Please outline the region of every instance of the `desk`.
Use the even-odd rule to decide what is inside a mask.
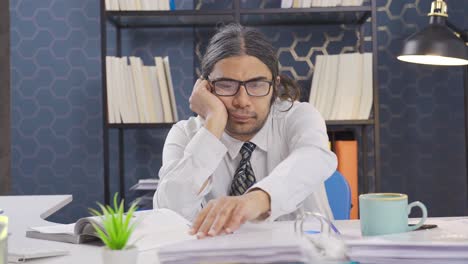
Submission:
[[[25,237],[25,233],[28,227],[33,226],[45,226],[55,224],[44,220],[44,219],[60,209],[64,206],[72,201],[71,195],[50,195],[48,196],[0,196],[0,207],[9,218],[9,230],[11,234],[8,242],[10,248],[42,248],[47,247],[69,251],[71,255],[39,259],[27,263],[38,264],[44,263],[51,264],[65,263],[70,264],[101,264],[101,248],[93,245],[78,245],[51,241],[34,239]],[[336,221],[335,224],[345,236],[350,236],[359,237],[360,229],[359,220],[348,220],[344,221]],[[157,257],[155,250],[140,252],[138,260],[138,264],[158,264]],[[431,242],[434,236],[429,234],[439,233],[443,234],[444,230],[442,227],[440,230],[424,231],[405,233],[410,238],[407,242],[411,243],[411,238],[416,236],[417,240],[428,238]],[[451,225],[450,221],[460,219],[459,217],[447,217],[445,218],[429,218],[427,223],[443,220],[445,225]],[[270,225],[275,229],[287,226],[288,228],[294,225],[290,222],[276,222],[263,225],[266,227]],[[466,238],[468,238],[468,228],[463,228],[465,232]],[[462,242],[468,242],[464,237]],[[434,240],[434,245],[438,242]]]
[[[55,224],[44,220],[46,218],[72,201],[72,195],[46,195],[44,196],[0,196],[0,206],[4,211],[4,215],[9,216],[9,231],[11,234],[8,241],[9,248],[47,248],[47,247],[69,251],[70,255],[40,259],[26,262],[33,264],[81,264],[85,263],[94,264],[101,264],[101,248],[90,245],[79,245],[43,240],[29,238],[25,237],[25,233],[28,227],[33,226],[45,226]],[[153,264],[157,263],[155,251],[140,252],[138,264]]]

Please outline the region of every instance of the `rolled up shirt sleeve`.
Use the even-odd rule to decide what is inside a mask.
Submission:
[[[210,178],[227,152],[227,149],[221,141],[204,127],[200,128],[193,137],[189,135],[182,125],[178,122],[170,131],[165,142],[163,152],[163,165],[159,172],[160,183],[154,196],[153,201],[154,208],[168,208],[179,213],[188,219],[192,221],[200,210],[204,197],[211,190],[211,180]],[[209,183],[201,190],[205,182]]]
[[[305,199],[315,191],[319,189],[326,179],[333,174],[337,166],[337,160],[335,155],[329,148],[328,139],[325,122],[316,109],[311,104],[301,104],[290,113],[285,122],[284,131],[285,135],[284,139],[289,148],[289,155],[272,170],[269,175],[251,187],[261,189],[269,194],[270,198],[270,214],[266,221],[272,221],[283,215],[288,214],[299,208]]]

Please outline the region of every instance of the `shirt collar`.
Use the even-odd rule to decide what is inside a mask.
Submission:
[[[225,132],[224,132],[221,138],[222,143],[225,145],[228,151],[228,153],[231,159],[235,159],[239,153],[240,150],[244,142],[236,139],[232,137]]]
[[[263,126],[257,133],[250,141],[255,144],[258,148],[266,152],[268,151],[267,144],[267,138],[268,130],[271,125],[271,114],[270,112]],[[235,159],[239,153],[242,146],[245,143],[232,137],[225,132],[224,132],[221,138],[221,140],[228,150],[229,155],[231,159]]]
[[[250,142],[254,143],[257,147],[266,152],[267,152],[268,148],[267,147],[267,141],[268,129],[270,129],[271,123],[271,112],[270,112],[262,128],[257,133],[250,141]]]

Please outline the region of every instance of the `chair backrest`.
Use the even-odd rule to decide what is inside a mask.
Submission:
[[[337,220],[345,220],[350,218],[350,211],[352,206],[351,201],[351,191],[348,183],[344,176],[339,172],[335,171],[333,175],[328,178],[325,182],[325,186],[329,203],[334,217]]]

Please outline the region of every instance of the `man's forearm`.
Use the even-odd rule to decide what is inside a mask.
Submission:
[[[271,205],[271,199],[269,194],[263,190],[259,188],[255,188],[251,190],[245,195],[250,195],[252,198],[252,202],[256,203],[258,207],[259,217],[255,220],[262,220],[266,219],[270,215]]]
[[[199,201],[203,192],[209,188],[209,178],[218,166],[227,151],[226,147],[209,131],[202,127],[195,136],[188,141],[182,137],[182,133],[175,126],[169,134],[164,147],[163,164],[159,174],[161,180],[154,201],[155,206],[184,210],[184,216],[188,217],[193,217],[192,213],[199,210]]]

